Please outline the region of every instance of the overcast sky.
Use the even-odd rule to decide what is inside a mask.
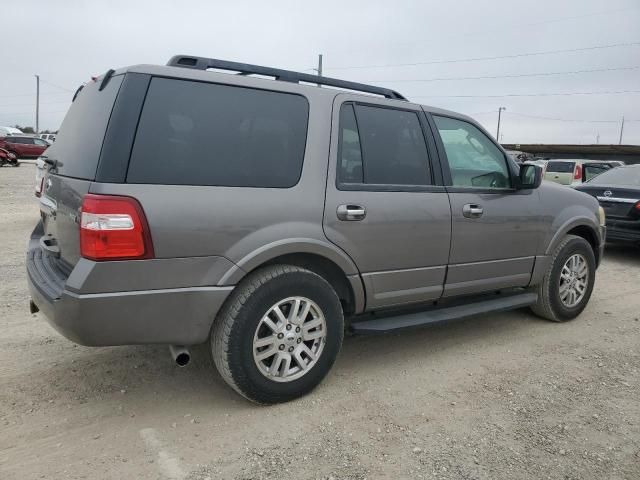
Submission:
[[[35,73],[41,76],[40,129],[58,129],[75,89],[90,77],[121,66],[143,63],[164,64],[173,54],[184,53],[307,71],[316,66],[318,53],[324,53],[324,75],[384,85],[402,92],[409,100],[471,114],[495,134],[498,106],[506,107],[502,127],[502,143],[597,143],[618,143],[621,116],[626,116],[623,143],[640,145],[640,0],[536,0],[376,1],[208,1],[130,0],[124,1],[22,0],[2,3],[2,62],[0,68],[0,125],[35,125]],[[636,92],[594,95],[547,95],[595,92]],[[517,56],[559,50],[564,53]],[[463,79],[459,77],[497,77],[503,78]],[[623,44],[608,48],[590,48]]]

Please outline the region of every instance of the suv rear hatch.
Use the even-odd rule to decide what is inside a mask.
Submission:
[[[114,103],[123,80],[123,75],[110,77],[101,89],[102,79],[89,82],[78,92],[63,122],[55,143],[47,150],[42,158],[46,164],[40,201],[43,235],[40,239],[40,247],[54,259],[58,259],[66,271],[76,264],[80,257],[80,215],[83,197],[88,193],[91,183],[95,178],[103,142]]]
[[[573,181],[576,174],[576,168],[578,168],[575,161],[548,161],[546,169],[544,179],[569,186]]]

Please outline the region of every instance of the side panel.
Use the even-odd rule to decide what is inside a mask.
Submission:
[[[330,116],[333,93],[318,89],[307,96],[309,104],[309,119],[303,167],[299,182],[291,188],[275,188],[145,184],[93,183],[90,192],[101,194],[130,195],[139,200],[146,214],[152,236],[156,257],[162,259],[180,257],[223,257],[236,264],[224,277],[241,278],[266,245],[278,246],[291,244],[280,253],[296,253],[293,249],[298,241],[328,245],[336,250],[325,238],[322,228],[322,217],[324,205],[324,191],[329,148],[330,126],[326,119]],[[274,252],[266,252],[261,258],[267,259],[274,256]],[[353,268],[345,274],[356,273]]]

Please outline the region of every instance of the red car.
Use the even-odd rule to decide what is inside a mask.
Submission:
[[[43,153],[50,144],[44,140],[35,137],[15,135],[13,136],[0,137],[0,147],[14,154],[19,158],[37,158]]]

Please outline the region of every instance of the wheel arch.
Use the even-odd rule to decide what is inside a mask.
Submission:
[[[545,253],[548,255],[552,255],[556,248],[567,235],[575,235],[585,239],[591,245],[596,261],[597,266],[600,260],[600,245],[601,241],[597,226],[593,224],[592,220],[588,218],[575,218],[568,221],[558,229],[549,243]]]
[[[364,287],[358,270],[355,264],[347,254],[331,244],[311,239],[297,239],[289,241],[281,241],[266,245],[238,261],[220,280],[219,285],[235,285],[247,275],[257,269],[268,265],[285,264],[297,266],[308,269],[321,276],[332,285],[341,301],[345,314],[352,314],[364,311],[365,303]]]

